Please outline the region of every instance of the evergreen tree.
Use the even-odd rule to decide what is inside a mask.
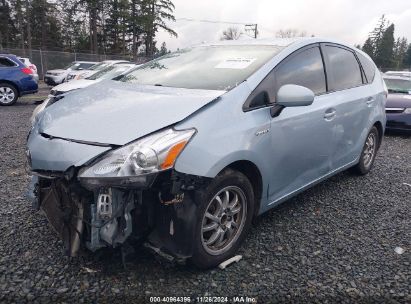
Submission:
[[[381,15],[383,16],[379,19],[377,26],[374,29],[370,34],[370,36],[369,36],[373,44],[375,52],[378,49],[381,42],[383,38],[383,36],[388,26],[388,21],[385,17],[385,15]]]
[[[159,27],[171,35],[177,37],[177,34],[174,30],[167,26],[166,21],[175,21],[175,18],[173,14],[175,7],[171,0],[141,0],[142,20],[144,36],[145,44],[145,51],[147,56],[152,56],[156,51],[156,44],[155,37]]]
[[[409,44],[403,60],[403,67],[409,69],[411,69],[411,44]]]
[[[403,38],[398,38],[395,43],[394,50],[394,67],[397,69],[399,69],[403,68],[403,63],[407,50],[408,45],[407,40],[404,36]]]
[[[12,15],[12,11],[10,6],[10,2],[6,0],[0,0],[0,48],[3,47],[10,47],[14,42],[15,38],[14,34],[16,30],[15,24],[15,20],[13,20]]]
[[[375,56],[375,62],[379,67],[384,68],[389,68],[393,66],[394,62],[394,45],[395,41],[394,36],[394,28],[395,30],[394,24],[391,24],[384,32],[380,41],[377,45]]]
[[[370,36],[365,42],[362,48],[362,50],[366,53],[373,59],[374,59],[374,57],[375,49],[374,44]]]
[[[96,54],[101,53],[121,53],[126,56],[131,54],[135,57],[144,49],[145,54],[151,56],[157,53],[156,42],[156,35],[159,29],[163,29],[173,36],[177,36],[176,32],[168,26],[167,21],[174,21],[174,4],[171,0],[39,0],[0,0],[0,47],[13,47],[29,50],[33,49],[73,51],[80,52],[89,51]]]

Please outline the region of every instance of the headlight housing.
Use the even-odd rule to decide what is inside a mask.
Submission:
[[[110,152],[90,166],[79,171],[79,180],[90,185],[100,185],[105,182],[110,185],[139,184],[146,182],[145,178],[148,175],[169,169],[173,167],[177,158],[181,152],[195,133],[195,129],[182,130],[180,131],[169,128],[150,135]]]
[[[406,108],[404,112],[406,114],[411,114],[411,108]]]

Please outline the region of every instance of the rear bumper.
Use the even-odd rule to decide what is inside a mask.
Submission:
[[[38,84],[36,80],[31,76],[26,78],[25,78],[20,81],[19,86],[20,96],[37,93],[38,91]]]

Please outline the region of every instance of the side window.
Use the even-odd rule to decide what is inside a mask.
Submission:
[[[374,79],[375,75],[375,70],[376,68],[374,64],[371,60],[367,58],[363,55],[359,53],[357,53],[358,59],[359,59],[365,73],[367,81],[367,83],[372,83]]]
[[[7,58],[3,57],[0,57],[0,67],[11,67],[15,66],[15,64]]]
[[[321,53],[319,47],[313,47],[292,55],[283,61],[275,70],[276,88],[279,89],[282,85],[289,84],[301,85],[310,89],[316,94],[326,93],[326,84],[325,73]]]
[[[331,91],[335,91],[347,89],[355,87],[363,84],[360,66],[359,65],[354,53],[346,49],[336,46],[325,46],[324,48],[325,54],[328,58],[329,66],[327,66],[327,73],[329,76],[329,88]]]

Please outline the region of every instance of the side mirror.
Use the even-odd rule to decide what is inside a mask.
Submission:
[[[290,107],[307,106],[312,104],[314,100],[315,95],[313,91],[305,87],[291,84],[286,84],[288,85],[284,85],[278,90],[276,103],[281,106],[286,107]]]

